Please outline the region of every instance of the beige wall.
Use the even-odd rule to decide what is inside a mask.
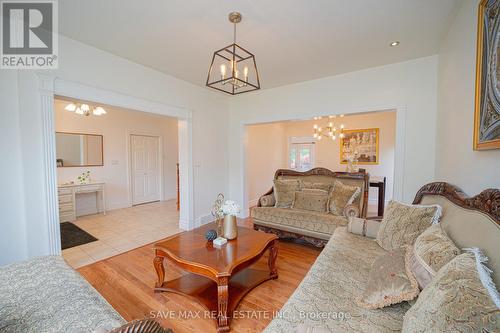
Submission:
[[[56,131],[86,133],[103,135],[104,167],[70,167],[57,169],[59,183],[75,181],[77,176],[88,169],[91,173],[91,179],[98,181],[104,181],[106,185],[106,198],[108,209],[114,209],[128,207],[130,203],[129,193],[128,148],[127,142],[129,134],[139,134],[160,136],[162,141],[163,155],[163,200],[176,198],[176,164],[178,160],[178,153],[177,118],[168,117],[112,107],[105,107],[108,113],[100,117],[94,116],[85,117],[64,110],[64,106],[69,102],[56,100],[55,105],[56,112],[55,117]],[[93,198],[82,198],[82,207],[91,202]],[[84,214],[86,209],[82,208]],[[89,212],[93,211],[89,207]]]
[[[286,168],[287,163],[286,158],[286,145],[285,123],[269,123],[271,124],[252,125],[247,127],[247,138],[246,171],[250,205],[255,205],[259,197],[266,192],[272,187],[272,181],[276,170],[282,168]]]
[[[436,180],[446,181],[459,186],[469,195],[474,195],[487,188],[500,188],[500,149],[485,151],[473,151],[473,135],[475,84],[476,42],[478,0],[464,1],[442,45],[439,55],[437,137],[436,162]]]
[[[258,125],[247,126],[247,180],[250,204],[256,204],[256,199],[271,187],[274,173],[278,168],[288,168],[288,148],[290,137],[311,137],[313,133],[313,127],[315,123],[323,127],[329,122],[326,118],[321,120],[295,121]],[[376,165],[359,165],[364,168],[373,176],[387,177],[386,201],[392,199],[393,194],[396,111],[385,111],[346,116],[342,118],[336,117],[336,125],[343,123],[347,129],[379,128],[379,157],[380,163]],[[346,171],[346,165],[340,163],[340,141],[324,138],[316,142],[315,147],[316,154],[315,167],[324,167],[334,171]],[[375,203],[377,199],[377,189],[371,189],[369,200]]]

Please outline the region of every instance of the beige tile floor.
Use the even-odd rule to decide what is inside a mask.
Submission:
[[[78,268],[92,263],[162,239],[182,231],[179,227],[179,214],[176,208],[176,200],[170,200],[109,211],[104,215],[91,215],[78,218],[74,223],[79,227],[96,237],[98,241],[63,250],[63,256],[73,268]]]

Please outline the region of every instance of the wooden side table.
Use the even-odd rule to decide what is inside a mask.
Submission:
[[[370,177],[370,187],[374,187],[378,188],[378,211],[377,216],[383,216],[384,212],[385,202],[385,195],[386,181],[386,177],[380,177],[372,176],[374,177]]]

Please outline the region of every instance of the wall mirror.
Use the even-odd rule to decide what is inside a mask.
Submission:
[[[103,136],[101,135],[78,133],[74,133],[56,132],[56,151],[57,167],[74,167],[97,166],[103,166]]]

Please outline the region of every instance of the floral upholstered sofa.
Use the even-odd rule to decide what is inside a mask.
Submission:
[[[438,292],[425,290],[433,285],[434,281],[424,288],[417,297],[410,302],[405,301],[378,309],[368,309],[359,305],[357,301],[367,286],[372,264],[379,255],[387,257],[388,251],[384,250],[374,239],[350,233],[346,227],[338,227],[310,270],[299,286],[281,309],[278,316],[266,327],[264,333],[293,333],[312,332],[316,333],[339,332],[402,332],[438,332],[445,331],[496,332],[500,331],[500,305],[490,307],[487,313],[478,308],[484,304],[461,304],[452,300],[459,298],[463,302],[473,302],[479,294],[476,289],[472,290],[474,296],[461,294],[468,291],[459,286],[446,297],[442,298],[442,303],[436,302]],[[475,271],[477,279],[485,280],[489,290],[493,290],[499,298],[493,284],[500,285],[500,190],[489,189],[474,197],[469,198],[457,188],[447,183],[433,183],[423,186],[415,197],[414,204],[439,206],[441,216],[439,224],[459,249],[478,247],[486,257],[476,257],[476,262],[488,260],[487,265],[493,271],[490,279],[487,267],[483,272]],[[408,323],[425,306],[435,306],[433,312],[426,312],[416,323],[428,328],[415,328],[415,322]],[[445,281],[447,285],[459,285],[467,279],[458,279],[455,275],[451,281]],[[444,330],[437,325],[442,318],[448,328]],[[437,280],[440,275],[441,269],[433,279]],[[459,309],[451,313],[451,309]]]
[[[67,264],[61,256],[46,256],[35,258],[22,262],[0,267],[0,332],[11,333],[21,332],[26,333],[34,332],[43,333],[70,332],[74,333],[99,332],[107,332],[122,325],[126,322],[89,283]]]
[[[274,186],[264,195],[260,198],[257,207],[250,209],[255,229],[276,234],[282,238],[288,238],[301,239],[320,247],[325,245],[332,235],[337,227],[347,225],[345,214],[346,202],[357,216],[366,217],[368,197],[369,175],[365,172],[354,173],[334,172],[324,168],[315,168],[305,172],[282,169],[277,170],[274,177]],[[328,199],[323,201],[317,200],[313,203],[307,202],[299,207],[295,207],[300,197],[291,198],[287,203],[280,205],[277,190],[279,183],[290,183],[292,187],[296,186],[295,190],[299,192],[307,190],[320,192],[324,191],[328,192]],[[329,209],[337,199],[341,199],[342,189],[352,190],[355,194],[350,202],[343,201],[336,210]],[[352,195],[350,191],[348,197]]]

